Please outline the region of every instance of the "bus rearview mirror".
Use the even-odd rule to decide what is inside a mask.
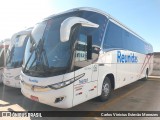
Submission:
[[[87,36],[87,60],[91,60],[92,58],[92,36]]]
[[[89,27],[98,28],[99,26],[99,25],[89,21],[83,18],[79,17],[70,17],[66,19],[61,23],[60,30],[60,38],[61,42],[65,42],[69,40],[71,30],[72,26],[74,26],[76,24],[80,24],[85,27]]]

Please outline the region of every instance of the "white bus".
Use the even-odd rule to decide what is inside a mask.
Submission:
[[[91,8],[78,8],[67,11],[63,13],[51,16],[36,24],[32,31],[30,40],[28,40],[25,53],[24,60],[22,67],[21,89],[22,94],[28,98],[48,105],[60,108],[69,108],[84,102],[95,97],[99,97],[100,101],[106,101],[109,97],[112,90],[119,88],[140,79],[145,77],[147,79],[148,75],[152,72],[153,61],[152,46],[146,42],[138,35],[107,14],[99,10]],[[81,55],[76,54],[81,52]]]
[[[7,39],[0,41],[0,83],[2,83],[2,75],[5,61],[6,52],[8,48],[10,43],[10,39]]]
[[[11,43],[7,52],[6,57],[6,63],[4,68],[3,77],[3,81],[4,85],[5,85],[13,87],[20,88],[20,77],[22,66],[24,54],[25,48],[29,37],[31,32],[31,29],[26,29],[28,30],[21,31],[17,33],[14,34],[11,39]]]

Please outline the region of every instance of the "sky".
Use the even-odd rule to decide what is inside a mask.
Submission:
[[[160,0],[1,0],[0,3],[0,40],[7,38],[9,38],[15,33],[19,31],[32,26],[39,21],[44,18],[50,15],[65,11],[73,8],[82,7],[91,7],[99,9],[108,13],[112,16],[131,29],[142,37],[148,42],[151,43],[155,52],[160,52]]]

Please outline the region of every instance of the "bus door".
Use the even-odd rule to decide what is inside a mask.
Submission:
[[[79,79],[75,82],[74,83],[74,92],[73,105],[76,105],[94,97],[97,96],[97,86],[98,70],[97,65],[92,64],[92,42],[92,36],[86,35],[86,34],[82,32],[82,33],[78,35],[78,39],[75,46],[75,50],[74,65],[75,75],[75,79]],[[87,52],[91,52],[90,57],[89,54]],[[88,49],[91,48],[90,50]]]

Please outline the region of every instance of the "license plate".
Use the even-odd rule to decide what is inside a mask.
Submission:
[[[35,101],[39,101],[38,97],[34,96],[31,95],[31,99]]]

